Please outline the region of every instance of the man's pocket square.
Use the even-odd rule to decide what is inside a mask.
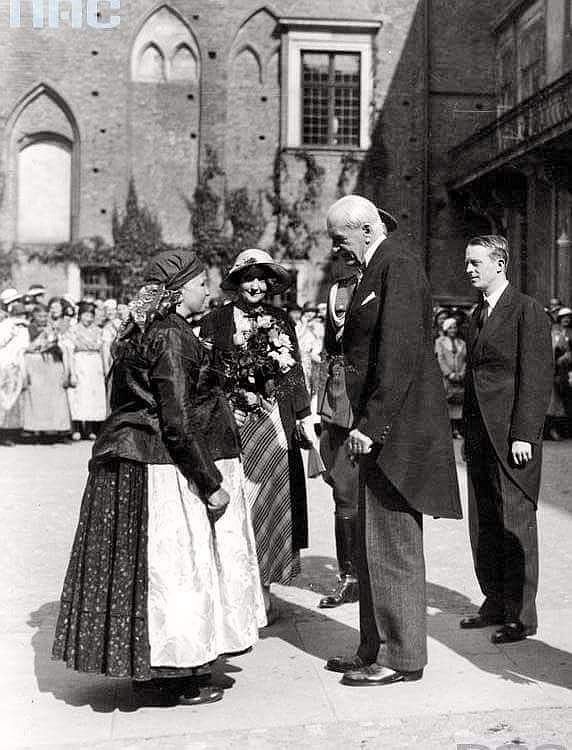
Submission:
[[[362,307],[370,302],[374,299],[376,298],[376,296],[375,292],[372,292],[361,302],[360,307]]]

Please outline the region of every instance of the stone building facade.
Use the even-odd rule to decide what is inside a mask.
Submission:
[[[496,87],[496,109],[469,138],[456,145],[450,153],[450,166],[447,187],[457,209],[483,223],[484,229],[506,234],[512,248],[511,277],[520,288],[543,301],[558,296],[568,305],[572,302],[572,108],[572,3],[568,0],[502,0],[490,32],[495,45]]]
[[[514,104],[498,74],[503,45],[531,6],[542,5],[547,51],[558,28],[565,37],[557,53],[548,56],[541,84],[547,86],[565,72],[565,61],[570,58],[568,0],[516,3],[503,0],[373,0],[274,0],[266,5],[257,0],[67,0],[2,0],[0,23],[0,252],[12,262],[13,281],[21,287],[42,280],[52,293],[105,292],[109,281],[105,266],[78,268],[74,262],[58,266],[28,261],[30,251],[41,247],[46,255],[60,243],[98,236],[110,243],[112,211],[123,208],[131,177],[139,198],[160,221],[165,241],[190,244],[195,191],[212,160],[218,167],[208,186],[221,197],[220,234],[231,239],[236,229],[223,207],[236,195],[245,199],[258,227],[257,245],[269,248],[296,272],[298,302],[320,298],[329,249],[323,221],[328,204],[351,190],[367,196],[399,217],[399,240],[425,260],[437,299],[464,299],[471,293],[463,280],[463,250],[467,236],[477,231],[506,231],[519,248],[526,234],[526,272],[516,276],[531,292],[545,297],[557,282],[535,269],[532,281],[532,253],[553,257],[564,241],[561,227],[549,251],[547,234],[522,220],[522,199],[529,212],[548,203],[562,215],[566,189],[554,170],[554,190],[546,188],[547,173],[535,152],[522,161],[497,166],[498,154],[476,155],[501,111],[508,118]],[[508,170],[513,181],[507,191],[512,202],[498,192]],[[16,4],[21,12],[17,25],[9,14]]]

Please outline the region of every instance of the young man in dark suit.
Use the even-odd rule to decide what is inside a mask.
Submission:
[[[519,641],[536,632],[537,620],[535,601],[538,578],[538,551],[536,510],[540,481],[543,427],[551,392],[552,376],[552,357],[549,318],[537,302],[513,288],[507,280],[508,242],[501,236],[489,235],[472,238],[466,248],[465,269],[471,283],[482,295],[470,321],[467,344],[468,350],[464,411],[465,445],[469,484],[469,529],[476,575],[485,598],[478,615],[462,619],[460,625],[463,629],[500,625],[491,638],[497,644]]]
[[[427,659],[425,581],[422,527],[423,514],[460,519],[461,512],[452,441],[442,380],[433,351],[431,295],[421,262],[386,238],[396,219],[360,196],[345,196],[330,207],[327,222],[334,252],[359,269],[362,277],[353,295],[344,326],[343,343],[346,366],[346,385],[353,412],[353,424],[346,443],[349,453],[360,463],[359,529],[360,645],[356,656],[331,658],[325,667],[333,671],[344,672],[344,685],[384,685],[421,679]]]

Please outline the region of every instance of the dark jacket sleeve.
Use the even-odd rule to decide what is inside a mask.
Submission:
[[[161,331],[154,339],[151,346],[152,365],[150,371],[150,382],[157,401],[162,438],[173,460],[187,480],[194,481],[203,497],[208,497],[220,487],[222,479],[202,434],[193,427],[193,389],[199,372],[189,357],[189,353],[185,351],[181,333],[179,329],[167,329]]]
[[[548,408],[553,378],[553,364],[552,345],[550,333],[550,323],[546,314],[533,300],[525,300],[522,313],[518,322],[518,344],[515,401],[511,424],[510,439],[536,443],[541,439],[545,417]]]
[[[355,426],[375,442],[383,442],[383,437],[400,411],[408,390],[418,370],[418,362],[424,347],[422,322],[423,318],[423,281],[420,269],[416,261],[403,258],[389,265],[383,284],[379,318],[376,331],[377,339],[375,343],[375,368],[368,376],[367,395],[362,416]]]

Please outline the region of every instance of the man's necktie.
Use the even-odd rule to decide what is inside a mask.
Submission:
[[[489,304],[487,300],[483,299],[478,319],[478,329],[479,335],[488,318],[489,314]]]

